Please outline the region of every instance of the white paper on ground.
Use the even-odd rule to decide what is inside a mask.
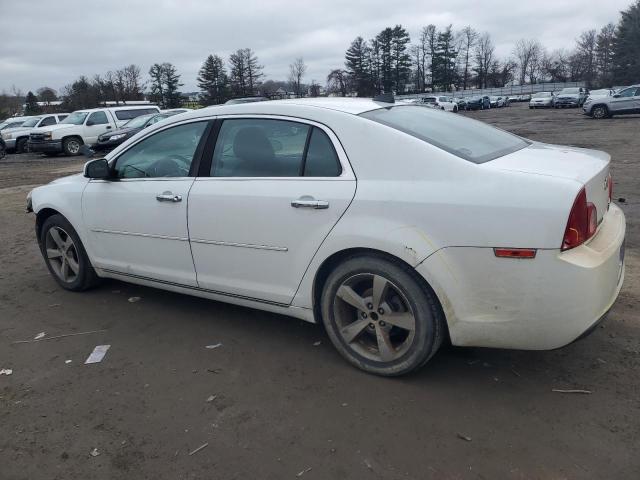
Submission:
[[[94,349],[85,362],[85,364],[89,364],[101,362],[110,346],[111,345],[97,345]]]

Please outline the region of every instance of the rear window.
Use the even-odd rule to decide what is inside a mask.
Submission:
[[[390,127],[415,137],[459,157],[474,163],[480,164],[522,149],[529,145],[527,141],[517,136],[491,126],[482,122],[458,115],[447,114],[438,110],[429,109],[416,106],[395,106],[369,111],[359,115],[363,117]]]
[[[156,108],[149,108],[145,109],[139,109],[117,110],[115,113],[117,120],[129,120],[137,117],[143,115],[154,113],[159,113],[159,110]]]

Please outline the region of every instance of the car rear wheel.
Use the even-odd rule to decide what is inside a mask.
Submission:
[[[63,145],[63,149],[65,154],[69,156],[74,156],[79,154],[80,148],[83,143],[79,138],[75,137],[71,137],[64,140]]]
[[[55,214],[46,219],[41,229],[40,236],[40,245],[42,254],[48,269],[56,281],[62,288],[73,291],[82,291],[98,284],[98,278],[89,260],[85,250],[75,230],[65,217],[59,214]]]
[[[598,105],[594,107],[593,108],[592,113],[592,117],[596,119],[603,119],[608,117],[609,113],[608,108],[604,105]]]
[[[454,104],[453,111],[455,113],[459,112],[458,111],[458,106],[455,106]]]
[[[395,376],[407,373],[426,363],[439,349],[445,334],[444,316],[433,292],[417,278],[417,274],[408,266],[382,257],[361,255],[351,258],[341,264],[329,275],[322,293],[321,308],[324,325],[333,344],[343,357],[353,365],[367,372],[385,376]]]

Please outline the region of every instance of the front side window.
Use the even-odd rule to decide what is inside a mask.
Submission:
[[[32,118],[25,121],[22,125],[22,127],[35,127],[41,119],[41,117],[35,117],[37,118]]]
[[[92,125],[97,125],[108,124],[109,122],[106,113],[103,111],[99,111],[97,112],[93,112],[89,117],[87,121],[87,125],[91,124]]]
[[[289,121],[265,119],[232,119],[223,121],[214,150],[211,172],[211,176],[218,177],[294,177],[300,175],[307,137],[310,127],[304,124]]]
[[[51,116],[44,118],[42,122],[40,123],[40,127],[41,127],[53,125],[57,124],[56,119],[54,116]]]
[[[619,97],[630,97],[634,96],[636,89],[635,87],[631,87],[621,91],[619,94]]]
[[[127,150],[117,158],[115,166],[115,177],[120,178],[147,178],[170,177],[185,177],[189,175],[190,168],[198,145],[206,128],[207,122],[201,121],[168,128],[156,133],[144,139]]]
[[[483,163],[519,150],[530,144],[520,137],[469,118],[455,115],[444,115],[436,110],[410,106],[398,106],[378,109],[359,114],[360,116],[390,127],[422,140],[454,155],[474,163]]]

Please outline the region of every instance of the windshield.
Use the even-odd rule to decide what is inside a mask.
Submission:
[[[553,95],[549,92],[540,92],[533,95],[533,98],[543,98],[552,96]]]
[[[147,122],[149,120],[157,114],[149,114],[145,115],[142,115],[132,119],[125,123],[123,127],[130,128],[142,128]]]
[[[71,113],[66,119],[59,123],[63,124],[82,125],[87,116],[88,116],[89,112],[85,112],[79,111],[75,112]]]
[[[396,106],[369,111],[359,115],[420,139],[452,154],[474,163],[483,163],[519,150],[529,145],[527,141],[510,133],[500,130],[485,123],[457,115],[449,114],[436,110],[410,106]]]
[[[579,88],[563,88],[560,93],[563,94],[576,94],[580,92]]]
[[[1,123],[0,126],[0,130],[22,126],[23,122],[24,121],[6,121],[8,122]]]
[[[25,121],[21,126],[24,127],[33,127],[37,125],[37,124],[41,119],[41,117],[35,117],[37,118],[32,118]]]

